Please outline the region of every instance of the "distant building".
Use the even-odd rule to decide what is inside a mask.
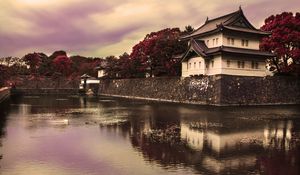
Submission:
[[[105,75],[105,69],[107,66],[107,61],[105,60],[103,61],[102,61],[100,65],[95,68],[98,72],[97,77],[98,78],[103,78]]]
[[[273,57],[272,53],[260,51],[259,46],[260,40],[264,37],[270,35],[270,33],[256,29],[246,18],[241,8],[237,11],[214,19],[207,19],[203,25],[190,34],[182,37],[181,40],[189,40],[188,48],[182,59],[182,77],[185,77],[197,75],[213,75],[220,74],[244,76],[257,76],[262,77],[267,75],[266,63],[265,62],[267,58]]]
[[[90,76],[86,74],[85,74],[81,76],[81,80],[80,82],[79,89],[85,89],[87,90],[95,86],[98,86],[100,82],[100,80],[96,78]],[[85,86],[87,87],[84,87]]]

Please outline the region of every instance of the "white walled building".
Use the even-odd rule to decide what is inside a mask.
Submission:
[[[220,74],[244,76],[257,76],[261,77],[267,75],[267,72],[265,60],[272,57],[273,54],[259,50],[259,45],[261,38],[270,35],[270,33],[256,29],[245,17],[241,8],[237,11],[211,20],[206,20],[205,24],[190,34],[181,38],[183,40],[189,40],[188,48],[182,59],[182,77],[185,77],[197,75],[215,75]]]

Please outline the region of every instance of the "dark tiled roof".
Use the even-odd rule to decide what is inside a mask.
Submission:
[[[190,34],[182,37],[182,39],[185,39],[194,38],[198,36],[204,35],[220,31],[221,29],[225,27],[229,30],[245,32],[259,34],[263,34],[265,35],[270,34],[257,29],[246,19],[241,8],[239,10],[220,17],[209,20],[208,20],[200,27],[196,30]],[[241,20],[244,22],[245,26],[234,26],[234,25],[237,21]]]
[[[227,21],[231,18],[232,18],[237,15],[238,12],[239,14],[239,11],[238,11],[231,13],[211,20],[208,20],[200,27],[191,34],[189,35],[197,35],[211,31],[217,29],[217,27],[218,25],[223,24],[223,26],[226,22]]]
[[[202,56],[207,56],[205,52],[207,52],[205,51],[209,49],[207,47],[203,40],[191,40],[191,44],[192,48],[194,48],[195,51]]]
[[[254,30],[246,28],[235,27],[231,26],[223,26],[224,28],[232,31],[239,31],[241,32],[252,33],[265,35],[269,35],[271,34],[270,32],[266,32],[261,30]]]
[[[183,61],[184,61],[189,58],[190,53],[192,52],[196,52],[198,55],[203,57],[204,58],[209,58],[213,55],[219,54],[222,53],[241,54],[245,55],[258,56],[268,57],[272,57],[275,55],[271,53],[258,50],[241,48],[231,47],[224,46],[211,48],[207,48],[207,47],[204,42],[205,41],[192,39],[191,38],[189,47],[186,53],[183,55],[182,60]]]
[[[188,56],[191,52],[192,51],[196,52],[199,55],[203,57],[207,57],[207,54],[205,53],[208,49],[205,43],[201,40],[197,40],[191,39],[190,42],[189,46],[186,52],[182,57],[182,61],[186,59],[184,58],[188,58]]]
[[[273,54],[268,52],[260,51],[261,50],[248,49],[232,47],[223,46],[221,47],[211,48],[206,51],[207,56],[208,55],[212,55],[216,53],[222,52],[223,53],[231,53],[244,54],[248,55],[261,56],[272,57],[275,55]]]

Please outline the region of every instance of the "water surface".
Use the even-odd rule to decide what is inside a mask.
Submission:
[[[272,106],[250,107],[211,107],[164,103],[158,103],[102,97],[96,98],[86,98],[74,96],[25,96],[18,99],[14,99],[8,104],[1,106],[0,115],[0,174],[7,175],[46,175],[50,174],[71,175],[122,174],[127,175],[158,174],[300,174],[300,113],[299,106]]]

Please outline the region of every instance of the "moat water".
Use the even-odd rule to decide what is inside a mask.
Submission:
[[[250,107],[213,107],[138,101],[104,97],[86,98],[74,96],[25,96],[1,105],[0,116],[0,175],[7,175],[109,175],[186,174],[273,174],[296,175],[300,174],[300,106],[272,106]]]

